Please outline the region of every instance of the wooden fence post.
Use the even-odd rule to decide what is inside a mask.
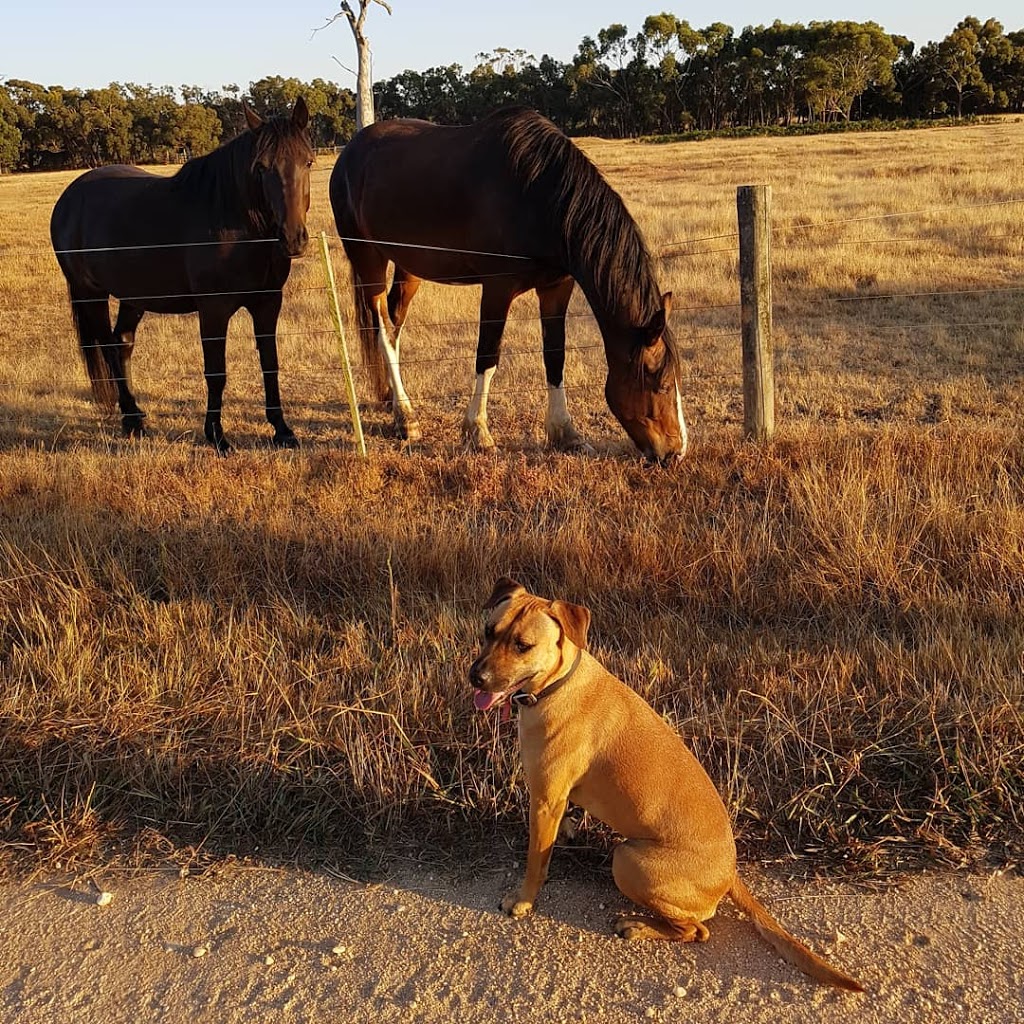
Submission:
[[[737,191],[737,208],[739,225],[744,412],[744,437],[760,441],[772,440],[775,427],[770,243],[771,189],[769,185],[740,186]]]

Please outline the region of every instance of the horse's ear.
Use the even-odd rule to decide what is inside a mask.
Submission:
[[[300,95],[296,100],[292,113],[291,120],[294,127],[299,130],[305,129],[309,120],[309,111],[304,97]]]
[[[646,344],[653,345],[660,339],[665,332],[672,302],[672,292],[665,292],[661,298],[661,306],[643,328],[647,338]]]
[[[495,584],[492,593],[483,606],[484,611],[489,611],[501,603],[519,592],[525,592],[523,587],[515,581],[507,577],[501,577]]]
[[[590,611],[585,607],[560,600],[556,600],[549,605],[548,612],[562,628],[571,641],[580,649],[585,649],[591,617]]]
[[[255,131],[259,129],[263,124],[262,118],[251,108],[247,102],[243,98],[242,105],[243,109],[248,126],[250,130]]]

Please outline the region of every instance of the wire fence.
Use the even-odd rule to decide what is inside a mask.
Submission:
[[[859,294],[823,292],[817,296],[817,327],[828,328],[827,310],[844,311],[841,318],[860,317],[865,332],[881,334],[932,333],[938,338],[965,331],[1021,332],[1024,316],[964,316],[963,304],[997,297],[1011,301],[1024,294],[1024,282],[985,287],[874,291],[870,281]],[[772,247],[777,257],[805,249],[812,232],[828,229],[833,235],[819,245],[857,247],[928,245],[936,243],[935,231],[883,237],[835,237],[841,228],[915,218],[923,219],[1024,204],[1024,198],[1008,198],[974,203],[938,205],[912,210],[810,221],[805,218],[775,221],[771,227],[778,240]],[[712,342],[739,342],[739,323],[725,329],[701,330],[700,321],[733,315],[742,305],[737,301],[673,306],[676,314],[686,314],[693,327],[675,326],[681,348]],[[230,239],[53,250],[49,248],[0,250],[0,263],[33,255],[69,257],[126,251],[133,253],[211,246],[277,244],[277,239]],[[422,332],[460,329],[474,333],[486,325],[565,321],[595,323],[592,311],[571,311],[562,316],[520,315],[503,318],[440,318],[409,321],[408,326],[422,343]],[[685,259],[740,252],[740,231],[726,231],[663,243],[654,257],[666,267]],[[925,299],[933,306],[945,302],[958,306],[948,317],[868,321],[853,303],[874,303],[876,308]],[[367,243],[386,248],[425,249],[496,260],[527,261],[536,258],[523,254],[433,246],[392,240],[335,237],[329,243],[333,253],[344,251],[344,244]],[[473,361],[473,346],[440,354],[411,353],[401,359],[403,369],[443,368],[446,364],[467,380],[466,364]],[[278,293],[282,289],[252,289],[121,296],[121,301],[140,303],[222,297],[241,299]],[[312,370],[307,366],[270,370],[264,375],[302,383],[340,386],[340,375],[327,363]],[[0,380],[0,388],[85,388],[84,374],[51,375],[35,378],[18,375]],[[694,382],[722,381],[734,388],[741,374],[738,357],[730,369],[711,368],[692,361],[683,367],[681,376]],[[986,233],[983,228],[958,222],[939,226],[945,229],[954,228],[983,242],[1024,240],[1024,230]],[[425,378],[414,397],[420,403],[466,399],[468,390],[450,386],[440,391]],[[298,329],[285,328],[275,333],[278,340],[329,338],[335,330],[310,324]],[[548,386],[522,382],[491,388],[491,397],[545,394]],[[790,314],[798,315],[784,284],[773,312],[785,335]],[[559,345],[557,351],[578,360],[603,348],[601,341]],[[303,294],[328,293],[327,284],[310,284],[295,278],[284,288],[288,300]],[[565,383],[566,391],[585,393],[604,389],[604,380],[585,376]],[[9,305],[9,312],[61,312],[55,302],[17,303]],[[156,383],[182,379],[179,371],[147,372],[147,380]],[[529,352],[507,351],[502,355],[516,359],[549,354],[557,350],[542,346]],[[519,268],[474,275],[476,281],[522,273]],[[109,303],[107,297],[91,296],[72,299],[74,304]],[[431,279],[439,283],[465,280],[465,276]],[[98,344],[98,348],[121,346],[120,340]],[[731,240],[737,244],[712,245]]]

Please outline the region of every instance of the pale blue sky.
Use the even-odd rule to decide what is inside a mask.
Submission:
[[[0,47],[0,78],[24,78],[44,84],[92,87],[115,81],[179,86],[185,82],[215,89],[230,81],[241,86],[266,75],[279,74],[308,80],[318,76],[353,86],[353,79],[332,60],[333,54],[350,67],[354,66],[354,44],[343,20],[311,38],[311,31],[339,9],[337,0],[249,0],[245,4],[195,0],[156,3],[121,0],[41,2],[19,0],[5,9]],[[1024,29],[1024,16],[1019,1],[999,0],[974,9],[966,0],[898,3],[866,0],[853,4],[839,0],[728,0],[697,6],[660,0],[644,3],[629,0],[392,0],[393,16],[373,4],[367,26],[375,56],[375,78],[386,78],[406,68],[420,69],[457,62],[470,69],[477,53],[503,46],[569,61],[582,37],[614,22],[623,22],[635,33],[647,14],[669,10],[698,27],[722,20],[738,31],[748,24],[821,20],[875,20],[890,32],[904,34],[919,44],[942,37],[965,15],[998,18],[1007,30]]]

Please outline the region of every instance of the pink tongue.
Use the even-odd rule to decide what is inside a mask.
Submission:
[[[492,693],[477,689],[474,695],[474,705],[477,710],[485,711],[496,705],[504,695],[501,693]]]

